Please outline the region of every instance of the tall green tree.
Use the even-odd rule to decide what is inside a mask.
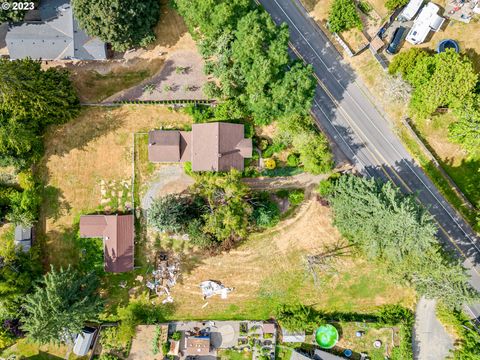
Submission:
[[[168,195],[154,200],[147,212],[149,224],[160,231],[164,231],[177,232],[185,229],[189,221],[193,219],[198,213],[198,207],[193,203],[192,199],[184,196]]]
[[[419,50],[410,50],[403,54],[397,54],[398,60],[394,59],[389,69],[391,73],[400,73],[414,88],[410,104],[410,108],[414,114],[420,117],[425,117],[433,113],[437,108],[442,107],[455,108],[461,106],[464,101],[472,97],[478,80],[478,75],[475,71],[471,60],[465,56],[450,49],[446,51],[439,54],[433,54],[429,55]]]
[[[477,95],[474,99],[468,100],[454,110],[458,120],[449,125],[448,134],[450,140],[461,145],[466,150],[470,156],[476,156],[480,155],[480,96]]]
[[[248,220],[252,210],[251,206],[246,200],[249,193],[247,186],[241,182],[241,173],[235,169],[227,173],[211,173],[195,174],[196,181],[192,189],[194,193],[202,197],[206,200],[207,210],[202,216],[204,221],[203,232],[210,234],[219,242],[228,245],[246,236],[249,224]]]
[[[420,256],[435,243],[436,228],[430,215],[420,206],[416,202],[413,196],[405,196],[389,182],[385,183],[378,182],[373,179],[366,179],[354,176],[342,176],[336,182],[332,199],[332,208],[335,215],[334,220],[335,224],[348,239],[362,248],[367,256],[373,259],[382,258],[392,262],[399,261],[410,255]]]
[[[63,123],[77,115],[79,108],[79,101],[67,72],[53,68],[43,71],[39,62],[28,59],[12,61],[0,59],[0,164],[23,166],[39,158],[42,152],[42,142],[41,137],[47,125]]]
[[[35,288],[34,292],[26,297],[24,307],[25,314],[22,318],[23,328],[28,334],[29,338],[41,344],[66,342],[73,335],[80,332],[86,321],[96,319],[102,307],[102,302],[98,293],[99,280],[94,273],[84,275],[79,273],[71,267],[57,271],[52,267],[50,272],[46,274],[40,284]]]
[[[137,46],[145,46],[155,40],[155,34],[153,29],[159,20],[160,12],[160,4],[158,0],[145,0],[141,1],[133,0],[72,0],[72,4],[75,16],[79,23],[81,28],[85,30],[88,35],[97,37],[106,43],[110,43],[115,50],[120,51],[124,51]]]
[[[27,253],[16,250],[13,245],[13,233],[9,239],[2,238],[0,256],[0,321],[10,318],[18,318],[21,313],[23,304],[26,294],[33,289],[34,283],[41,273],[41,264],[39,260],[37,252],[33,249]]]
[[[330,30],[335,33],[341,33],[341,32],[355,28],[362,29],[363,25],[360,17],[357,11],[356,5],[353,0],[334,0],[331,6],[328,19],[328,25]]]
[[[417,291],[422,295],[439,300],[450,307],[460,308],[462,304],[478,300],[480,295],[471,286],[466,272],[458,262],[452,260],[442,252],[435,237],[436,229],[431,216],[415,200],[412,195],[403,195],[389,183],[383,183],[353,176],[342,176],[335,181],[329,198],[332,206],[335,224],[343,235],[370,259],[385,262],[392,272],[414,285]]]

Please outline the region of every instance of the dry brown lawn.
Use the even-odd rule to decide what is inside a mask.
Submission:
[[[174,317],[178,319],[199,319],[246,318],[267,318],[278,304],[299,301],[328,310],[353,311],[367,311],[386,303],[403,303],[408,306],[413,305],[414,297],[411,290],[395,285],[385,272],[352,255],[338,261],[334,265],[338,274],[322,275],[324,282],[321,286],[315,286],[311,278],[304,275],[303,254],[319,252],[327,246],[343,241],[337,230],[332,226],[330,210],[315,200],[309,200],[302,206],[294,217],[281,223],[278,227],[264,233],[254,235],[235,250],[215,256],[207,257],[198,257],[193,253],[186,253],[185,258],[189,261],[183,265],[186,271],[181,282],[173,288],[174,305],[175,309]],[[216,296],[203,301],[198,285],[203,281],[210,279],[219,281],[235,290],[225,299]],[[351,295],[345,296],[344,292],[351,290]]]
[[[51,128],[45,141],[46,153],[39,166],[39,172],[45,184],[48,196],[42,207],[40,225],[47,238],[46,247],[47,261],[56,264],[64,264],[70,260],[69,253],[71,245],[68,241],[62,241],[62,233],[70,228],[82,213],[98,209],[104,197],[102,193],[102,183],[123,182],[131,183],[132,169],[132,133],[157,128],[161,125],[167,128],[190,123],[191,119],[187,115],[172,111],[165,107],[153,106],[137,106],[132,105],[115,108],[84,108],[79,117],[66,124]]]

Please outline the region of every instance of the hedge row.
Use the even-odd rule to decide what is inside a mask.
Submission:
[[[208,105],[212,103],[214,101],[210,100],[123,100],[121,101],[115,101],[112,103],[119,104],[204,104]]]

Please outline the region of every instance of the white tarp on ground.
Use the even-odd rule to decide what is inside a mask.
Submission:
[[[208,281],[203,281],[200,285],[200,287],[202,291],[203,298],[205,299],[215,295],[220,295],[222,299],[226,299],[229,292],[230,292],[234,289],[232,288],[228,288],[218,282],[210,280],[206,280]]]

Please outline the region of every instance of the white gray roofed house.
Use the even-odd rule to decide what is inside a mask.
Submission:
[[[41,0],[38,10],[39,18],[32,20],[28,20],[22,23],[12,24],[9,29],[6,36],[6,43],[10,58],[14,60],[29,57],[33,59],[52,60],[66,60],[70,59],[85,60],[103,60],[107,59],[107,55],[106,44],[99,39],[88,36],[79,26],[73,14],[73,10],[69,0]]]
[[[15,228],[15,233],[14,242],[15,246],[24,252],[28,252],[30,249],[32,245],[33,231],[32,227],[28,226],[18,225]]]

